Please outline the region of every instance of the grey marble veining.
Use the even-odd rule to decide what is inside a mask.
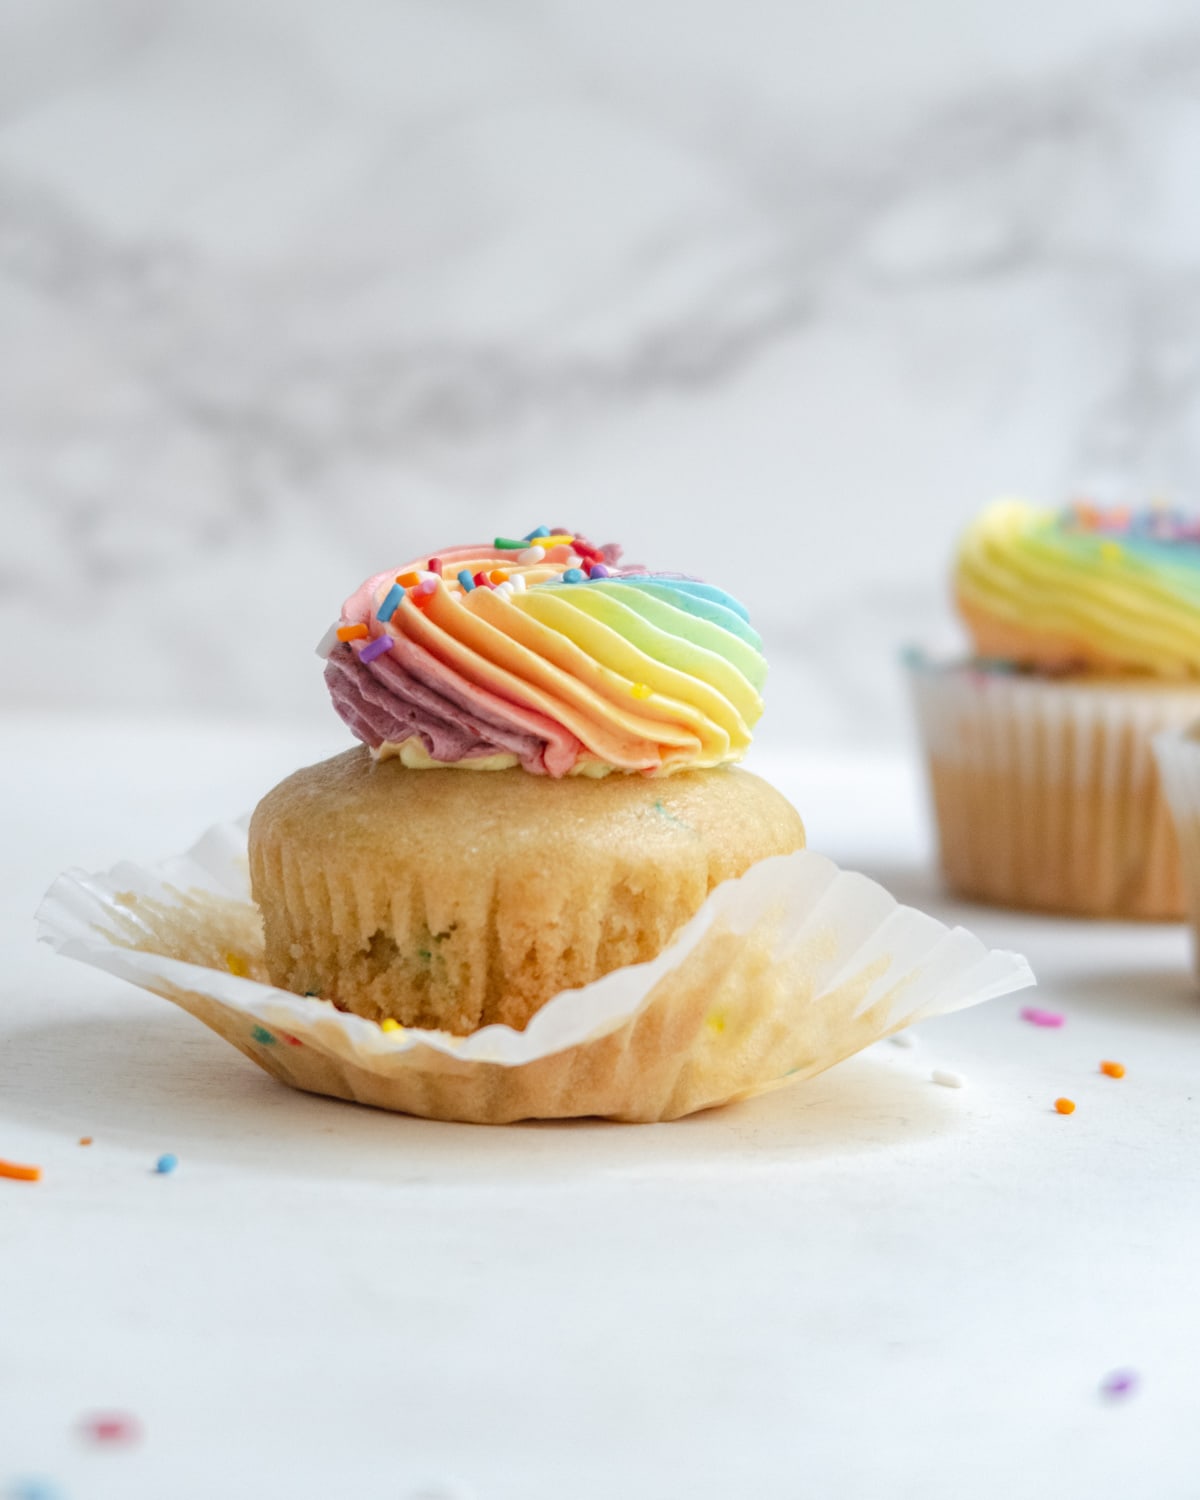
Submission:
[[[0,617],[12,635],[52,618],[59,666],[39,650],[10,654],[4,670],[9,701],[216,714],[308,715],[326,712],[308,646],[361,575],[449,539],[563,521],[626,542],[640,558],[717,577],[747,598],[768,639],[776,674],[768,736],[888,740],[903,731],[895,649],[944,626],[944,568],[957,526],[996,492],[1192,498],[1200,481],[1200,198],[1200,19],[1184,4],[965,6],[927,0],[900,9],[856,0],[831,20],[809,6],[336,5],[56,4],[0,12],[0,496],[7,521],[0,561]]]

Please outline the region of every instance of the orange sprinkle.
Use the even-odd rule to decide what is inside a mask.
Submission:
[[[360,623],[338,627],[336,634],[338,639],[344,642],[364,637],[368,634],[367,625]]]
[[[1068,1098],[1061,1097],[1055,1100],[1055,1108],[1057,1112],[1063,1115],[1070,1115],[1075,1111],[1076,1105],[1074,1101]]]
[[[249,977],[249,967],[247,962],[240,954],[230,951],[225,954],[226,966],[235,977]]]
[[[0,1178],[34,1182],[41,1180],[42,1170],[39,1166],[23,1165],[0,1160]]]
[[[488,576],[490,581],[497,584],[507,581],[509,577],[508,571],[502,568],[498,568],[491,571]]]
[[[632,696],[640,700],[648,699],[652,694],[652,688],[641,682],[632,684],[631,690]]]
[[[1119,1079],[1124,1077],[1126,1071],[1124,1065],[1118,1062],[1106,1060],[1100,1063],[1100,1070],[1102,1074],[1115,1079]]]
[[[93,1138],[90,1136],[86,1136],[79,1138],[78,1144],[81,1146],[90,1146],[93,1142]]]
[[[418,584],[422,581],[422,574],[415,571],[410,571],[396,576],[396,582],[402,587],[407,588],[412,587]]]

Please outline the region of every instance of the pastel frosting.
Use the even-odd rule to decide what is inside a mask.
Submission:
[[[595,547],[580,535],[541,528],[524,539],[455,547],[370,577],[350,596],[323,646],[327,682],[336,711],[377,756],[399,755],[409,766],[491,770],[514,766],[553,777],[631,772],[661,774],[733,763],[745,754],[761,710],[766,663],[744,607],[726,592],[694,578],[619,564],[620,547]]]
[[[1009,662],[1036,671],[1151,675],[1171,679],[1200,677],[1200,522],[1164,508],[1134,511],[1079,504],[1055,511],[1019,501],[1002,501],[988,508],[967,531],[960,545],[954,573],[954,595],[980,657]]]

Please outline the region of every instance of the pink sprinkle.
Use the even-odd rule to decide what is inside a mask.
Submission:
[[[1061,1013],[1034,1007],[1024,1007],[1020,1012],[1020,1018],[1036,1026],[1051,1028],[1059,1028],[1065,1023],[1065,1016]]]
[[[425,579],[414,588],[413,593],[424,596],[429,596],[436,590],[438,579],[430,577]]]
[[[104,1413],[87,1417],[80,1424],[81,1433],[91,1441],[100,1444],[112,1444],[131,1445],[139,1441],[142,1435],[140,1425],[136,1419],[130,1416],[116,1413]]]
[[[393,642],[391,637],[387,635],[382,635],[372,640],[360,650],[359,657],[360,661],[369,663],[392,649]]]
[[[1102,1381],[1100,1389],[1103,1395],[1111,1399],[1120,1399],[1133,1393],[1136,1389],[1138,1382],[1137,1374],[1130,1370],[1118,1370],[1112,1372]]]

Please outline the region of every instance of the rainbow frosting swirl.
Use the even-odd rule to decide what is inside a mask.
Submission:
[[[724,591],[692,578],[621,565],[619,546],[596,547],[577,534],[543,527],[523,538],[456,547],[367,579],[344,604],[340,620],[319,647],[334,708],[377,756],[399,755],[409,766],[499,769],[514,766],[553,777],[631,772],[655,774],[719,766],[742,758],[762,709],[761,691],[767,670],[760,643],[743,606]]]
[[[1200,678],[1200,522],[1164,508],[1135,512],[1078,504],[1062,510],[1048,510],[1015,500],[993,504],[970,528],[961,542],[954,573],[955,598],[981,657],[1012,662],[1035,671],[1140,674],[1175,679]]]

